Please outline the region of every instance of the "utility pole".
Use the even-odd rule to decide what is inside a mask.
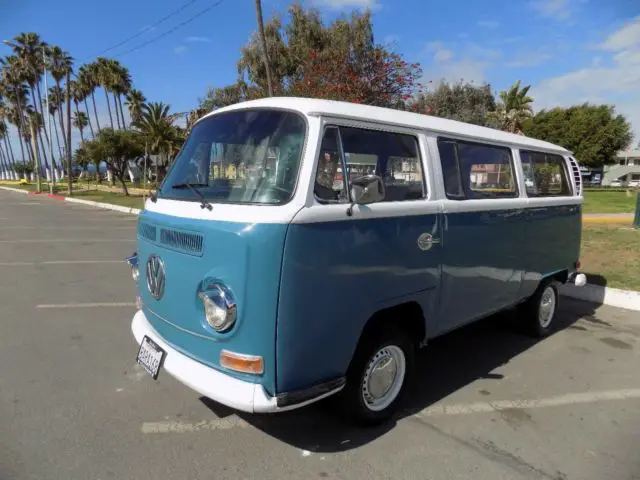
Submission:
[[[37,185],[37,192],[40,193],[42,192],[42,186],[40,172],[40,159],[38,147],[38,143],[36,135],[36,130],[33,117],[31,117],[29,122],[30,130],[30,138],[34,152],[35,159],[34,160],[34,169],[36,173]]]
[[[270,64],[267,50],[267,46],[264,27],[261,0],[255,0],[256,6],[256,14],[261,44],[267,79],[268,93],[269,97],[273,97],[272,82]]]
[[[49,184],[50,194],[54,193],[55,182],[54,163],[55,163],[53,154],[52,143],[51,120],[49,110],[49,101],[47,79],[46,56],[46,52],[44,48],[43,49],[44,84],[46,106],[45,107],[46,110],[47,126],[49,134],[48,135],[48,142],[49,152],[51,160],[50,167],[50,180]]]
[[[69,67],[66,73],[66,97],[67,119],[67,165],[68,187],[68,195],[71,196],[72,194],[72,167],[71,144],[71,109],[70,86],[70,77],[71,71]]]

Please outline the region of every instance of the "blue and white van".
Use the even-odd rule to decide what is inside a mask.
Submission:
[[[518,307],[517,321],[538,337],[551,333],[559,299],[557,285],[569,282],[582,286],[587,280],[579,271],[583,195],[578,164],[570,152],[557,145],[488,128],[396,110],[338,102],[297,98],[267,98],[218,109],[197,122],[158,191],[147,201],[137,223],[137,251],[129,260],[138,287],[137,310],[131,327],[139,348],[137,360],[154,379],[165,371],[204,396],[243,412],[276,412],[298,408],[335,394],[353,419],[366,423],[380,422],[392,415],[412,371],[414,352],[438,336],[504,309]]]

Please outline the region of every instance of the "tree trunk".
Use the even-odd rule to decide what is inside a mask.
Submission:
[[[93,138],[95,138],[95,136],[91,120],[89,108],[86,96],[84,99],[84,102],[86,110],[87,115],[88,123],[90,130],[92,139]]]
[[[111,129],[115,129],[114,126],[112,113],[107,90],[103,88],[105,95],[106,100],[108,109],[108,113],[110,118]]]
[[[123,126],[121,126],[120,121],[120,117],[116,93],[113,93],[114,101],[115,113],[116,119],[116,123],[118,127],[118,129],[123,129]]]
[[[118,93],[117,99],[119,104],[121,117],[122,121],[123,129],[127,129],[126,123],[124,118],[123,109],[121,98],[119,94]]]
[[[270,97],[273,96],[272,85],[271,72],[267,49],[265,33],[263,21],[263,16],[262,11],[261,0],[255,0],[256,8],[256,14],[262,50],[266,73],[267,79],[268,94]]]
[[[5,135],[4,142],[5,140],[5,149],[7,149],[8,154],[10,151],[10,156],[14,170],[15,170],[15,157],[11,143]],[[6,127],[6,121],[5,123],[3,119],[3,123]],[[6,128],[7,131],[8,133],[8,128]]]
[[[42,97],[39,83],[36,83],[37,92],[41,108],[41,113],[43,117],[43,122],[44,120],[44,113],[42,109]],[[45,126],[44,128],[45,132],[45,137],[47,141],[48,144],[53,139],[49,139],[49,136]]]
[[[91,94],[95,118],[96,118],[97,129],[98,133],[99,133],[101,129],[99,121],[98,115],[95,98],[94,91],[92,90]]]
[[[71,144],[71,102],[70,89],[67,87],[66,92],[67,123],[67,165],[68,187],[68,195],[72,196],[72,183],[73,179],[72,174],[72,167]],[[69,85],[70,81],[70,72],[68,69],[66,76],[66,85]]]
[[[129,196],[129,194],[127,186],[125,180],[125,172],[119,171],[118,172],[118,179],[120,180],[123,190],[123,194],[124,192],[125,196]]]
[[[66,136],[65,127],[65,123],[63,117],[62,101],[58,108],[59,120],[61,126],[62,136],[63,142],[65,146],[65,154],[67,153],[66,148],[68,144]],[[60,88],[60,82],[56,80],[56,83],[58,87],[59,90]],[[64,162],[61,163],[64,165]]]
[[[53,125],[55,133],[56,138],[56,142],[58,147],[60,158],[59,156],[61,162],[64,157],[64,156],[62,148],[60,142],[58,128],[57,122],[54,114],[53,117],[53,121],[54,125]]]

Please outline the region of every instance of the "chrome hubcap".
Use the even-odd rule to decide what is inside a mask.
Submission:
[[[555,293],[552,287],[548,286],[544,291],[541,297],[540,303],[539,314],[539,322],[542,328],[547,328],[552,321],[555,312],[556,302],[556,298]]]
[[[388,407],[395,399],[398,395],[401,389],[406,371],[406,359],[402,349],[393,345],[382,347],[373,357],[372,357],[366,369],[362,385],[362,394],[366,407],[373,411],[379,411]]]

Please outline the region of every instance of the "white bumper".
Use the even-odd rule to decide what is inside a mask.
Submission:
[[[178,380],[202,395],[229,407],[242,411],[252,413],[261,413],[274,412],[291,408],[278,408],[275,397],[270,396],[261,385],[236,379],[209,367],[186,356],[165,342],[152,327],[142,311],[138,311],[133,318],[131,328],[136,341],[139,345],[145,335],[149,337],[166,352],[162,368]]]

